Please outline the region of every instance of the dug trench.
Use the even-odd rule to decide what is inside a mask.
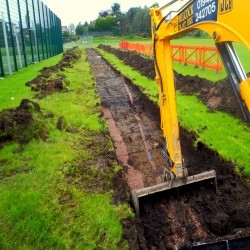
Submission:
[[[209,149],[201,143],[196,144],[195,134],[181,127],[180,136],[183,155],[190,175],[213,169],[216,171],[218,184],[218,193],[208,184],[180,188],[164,193],[159,193],[155,196],[149,196],[140,202],[142,216],[123,220],[124,238],[128,240],[130,249],[172,249],[174,245],[180,248],[188,248],[199,242],[212,242],[224,239],[233,239],[250,235],[250,189],[245,183],[244,178],[236,174],[234,164],[223,159],[215,152]],[[146,187],[162,182],[162,177],[166,164],[161,155],[161,150],[164,144],[160,127],[158,106],[147,99],[133,83],[116,71],[94,50],[88,48],[87,53],[99,94],[101,99],[103,115],[106,119],[116,152],[117,160],[124,167],[113,179],[114,189],[114,199],[117,203],[130,202],[130,190]]]
[[[196,95],[210,110],[210,112],[214,112],[216,110],[220,111],[225,112],[242,120],[245,122],[245,120],[241,110],[237,99],[231,87],[229,77],[214,83],[204,78],[201,78],[197,75],[193,77],[188,75],[184,76],[174,71],[175,79],[176,89],[187,95]],[[154,79],[155,75],[154,62],[152,58],[148,57],[144,57],[137,53],[133,51],[127,51],[115,48],[105,45],[99,45],[99,49],[100,48],[107,52],[115,55],[127,65],[131,66],[131,67],[150,79]]]

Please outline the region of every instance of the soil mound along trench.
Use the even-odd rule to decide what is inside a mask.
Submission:
[[[73,66],[73,65],[81,56],[81,51],[78,47],[74,47],[70,49],[63,53],[62,59],[59,62],[59,63],[53,66],[49,67],[44,67],[40,72],[41,74],[36,77],[32,80],[26,83],[26,87],[27,86],[31,87],[31,90],[37,92],[36,96],[34,97],[40,99],[45,97],[50,94],[57,92],[67,92],[69,87],[70,83],[63,72],[65,68],[69,68]]]
[[[173,73],[175,74],[176,88],[183,93],[188,95],[192,95],[196,94],[208,108],[212,111],[218,110],[219,111],[225,112],[242,120],[245,121],[237,100],[231,86],[229,78],[226,78],[215,83],[212,82],[204,78],[201,78],[197,76],[184,76],[175,72]],[[106,45],[99,45],[99,49],[100,48],[106,51],[115,55],[126,64],[130,66],[144,75],[153,80],[155,76],[154,62],[152,58],[147,58],[142,56],[135,52],[131,51],[126,51],[114,48],[110,46]]]
[[[47,129],[45,123],[46,123],[45,118],[42,112],[41,112],[39,104],[28,99],[23,99],[18,107],[14,108],[7,109],[3,109],[0,113],[0,150],[6,142],[13,141],[19,142],[20,144],[24,144],[28,143],[31,139],[35,138],[36,139],[40,138],[46,140],[48,136]]]
[[[175,244],[179,247],[188,247],[197,242],[211,242],[223,239],[231,239],[250,235],[250,200],[250,190],[239,178],[234,171],[234,165],[221,159],[216,152],[211,151],[201,143],[194,147],[195,135],[180,127],[182,150],[190,174],[195,174],[213,169],[217,172],[218,184],[218,194],[208,185],[199,185],[182,188],[170,191],[166,194],[161,193],[151,197],[151,196],[140,202],[141,208],[141,218],[123,220],[124,232],[124,237],[128,240],[130,249],[171,249]],[[162,133],[159,129],[159,108],[152,103],[127,79],[112,68],[95,50],[87,49],[88,59],[92,69],[102,104],[103,114],[107,122],[114,145],[119,163],[123,166],[123,170],[118,173],[114,180],[116,199],[129,202],[128,191],[137,188],[141,188],[161,182],[165,163],[161,156],[161,149],[164,142]]]

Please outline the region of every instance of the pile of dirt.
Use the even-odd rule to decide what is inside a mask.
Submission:
[[[171,249],[175,246],[188,248],[198,242],[212,242],[224,239],[231,239],[250,235],[250,207],[249,202],[250,190],[246,183],[246,179],[243,173],[236,174],[234,164],[223,159],[216,153],[201,143],[196,143],[195,134],[180,127],[180,135],[183,156],[190,175],[201,173],[213,169],[217,172],[217,194],[210,182],[205,182],[179,188],[140,199],[141,213],[141,218],[123,220],[124,238],[128,240],[130,249]],[[160,169],[160,158],[156,151],[161,149],[157,145],[163,145],[164,141],[161,136],[161,131],[156,129],[156,124],[160,129],[159,114],[159,107],[149,101],[147,97],[126,78],[111,70],[99,56],[92,51],[88,51],[88,57],[95,75],[97,86],[102,102],[105,106],[105,112],[112,115],[104,115],[113,131],[111,135],[114,141],[117,155],[123,168],[112,180],[115,188],[114,197],[118,202],[129,202],[129,190],[133,190],[133,186],[139,184],[142,180],[145,184],[154,180],[158,173],[154,168]],[[141,138],[140,133],[142,129],[146,143],[140,142]],[[151,171],[146,171],[151,161]],[[122,149],[126,149],[126,155],[124,156]],[[130,182],[133,177],[137,182]],[[148,105],[153,112],[149,112]],[[139,119],[141,126],[137,125]],[[137,120],[133,119],[134,113]],[[150,159],[148,153],[150,149]]]
[[[27,86],[31,87],[31,90],[37,92],[35,96],[35,98],[42,98],[48,95],[49,94],[56,92],[67,92],[70,83],[63,72],[66,68],[72,67],[72,66],[81,56],[81,50],[77,47],[73,47],[75,48],[69,49],[64,53],[62,58],[59,63],[53,66],[49,67],[45,67],[41,70],[41,74],[29,82],[26,83],[26,87]]]
[[[66,76],[62,73],[57,72],[49,73],[51,75],[48,77],[44,76],[43,72],[46,72],[46,73],[51,72],[50,69],[45,69],[41,74],[31,81],[26,83],[26,86],[30,86],[32,91],[39,92],[34,97],[39,99],[44,97],[48,95],[49,94],[56,92],[68,92],[69,82],[66,78]]]
[[[0,114],[0,143],[3,147],[3,143],[9,141],[14,141],[18,142],[22,144],[26,144],[28,142],[32,139],[38,139],[40,138],[44,140],[48,137],[48,133],[46,127],[46,125],[43,114],[40,110],[40,106],[36,103],[27,99],[23,99],[18,107],[9,109],[4,109]]]
[[[195,76],[184,76],[174,71],[175,77],[176,88],[183,93],[190,95],[196,94],[202,101],[212,111],[218,110],[229,113],[229,114],[238,118],[244,121],[244,117],[243,116],[236,97],[231,87],[229,78],[214,83],[206,79]],[[115,55],[126,64],[130,66],[144,75],[153,80],[155,76],[154,62],[152,58],[147,58],[142,56],[135,52],[129,51],[120,50],[107,45],[99,45],[99,49],[100,48],[106,51]]]

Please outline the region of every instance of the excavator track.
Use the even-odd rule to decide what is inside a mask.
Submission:
[[[249,201],[243,197],[250,197],[250,190],[239,181],[234,173],[234,164],[221,160],[217,154],[206,148],[203,144],[199,144],[199,148],[194,148],[194,135],[180,127],[180,133],[183,144],[183,154],[187,164],[191,166],[189,173],[196,174],[215,169],[218,179],[218,194],[215,193],[210,183],[203,185],[197,184],[160,193],[153,197],[143,197],[141,203],[141,216],[139,220],[130,222],[124,220],[124,236],[129,242],[131,249],[167,249],[191,247],[196,247],[199,242],[209,242],[213,243],[246,237],[250,235],[250,221],[248,217],[250,210]],[[109,64],[94,50],[88,48],[87,53],[101,101],[103,115],[106,120],[115,148],[118,161],[123,168],[119,183],[125,182],[130,190],[139,189],[160,183],[164,169],[165,160],[161,157],[161,150],[164,143],[159,124],[159,111],[156,105],[149,101],[131,82],[118,72],[111,68]]]

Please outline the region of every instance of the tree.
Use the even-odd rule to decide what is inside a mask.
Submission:
[[[133,21],[135,17],[136,14],[140,8],[138,7],[133,7],[131,8],[127,11],[125,19],[126,23],[125,28],[126,26],[126,33],[132,33],[132,27]]]
[[[113,28],[115,24],[114,18],[113,17],[109,15],[110,16],[104,17],[99,17],[96,21],[95,25],[95,29],[98,31],[112,31]]]
[[[63,31],[62,36],[65,37],[70,37],[71,36],[69,32],[70,31]]]
[[[88,31],[91,32],[95,32],[96,31],[95,27],[96,21],[90,21],[90,22],[88,26]]]
[[[111,15],[116,18],[120,16],[121,16],[122,12],[121,14],[120,5],[119,3],[114,3],[111,7]]]
[[[78,36],[82,36],[84,33],[84,27],[81,23],[80,21],[76,27],[75,32]]]
[[[132,33],[142,34],[145,36],[149,36],[150,34],[150,21],[149,10],[146,6],[143,8],[139,8],[134,17],[132,24]]]

